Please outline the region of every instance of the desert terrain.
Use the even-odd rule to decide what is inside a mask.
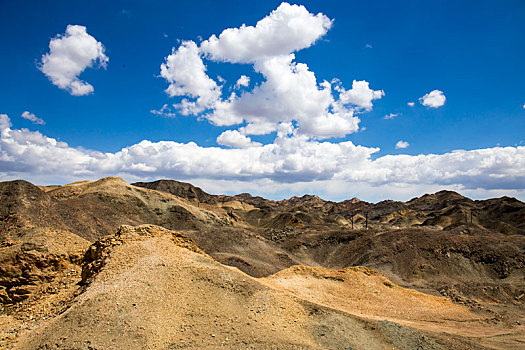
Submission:
[[[442,191],[401,202],[387,200],[373,204],[354,198],[339,202],[326,201],[312,194],[274,202],[245,193],[233,196],[210,194],[188,183],[166,180],[129,184],[120,178],[113,177],[58,186],[38,186],[23,180],[0,182],[0,348],[13,349],[249,349],[525,349],[525,203],[511,197],[473,200],[451,191]]]

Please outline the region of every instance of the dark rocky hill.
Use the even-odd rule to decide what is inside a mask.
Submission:
[[[132,183],[133,186],[141,187],[169,193],[176,196],[190,200],[205,203],[217,203],[218,199],[218,196],[214,196],[207,193],[200,188],[192,185],[193,184],[172,180],[159,180],[152,182],[140,182]]]
[[[406,202],[387,200],[376,203],[369,203],[355,198],[337,203],[324,200],[314,195],[306,195],[278,201],[268,200],[261,197],[254,197],[246,193],[233,196],[208,194],[201,189],[190,184],[171,180],[161,180],[149,183],[141,182],[132,185],[166,192],[193,201],[212,204],[225,204],[234,201],[245,203],[264,212],[264,220],[254,221],[252,217],[261,216],[254,213],[246,213],[246,210],[237,210],[236,214],[253,225],[267,228],[272,226],[273,221],[278,227],[287,222],[283,217],[296,217],[290,221],[290,225],[320,223],[330,225],[335,222],[351,226],[353,218],[358,220],[360,228],[363,223],[360,217],[368,218],[368,224],[372,227],[412,227],[427,226],[443,228],[458,224],[475,223],[496,232],[504,234],[518,234],[525,235],[525,203],[514,198],[506,197],[484,200],[472,200],[453,191],[440,191],[434,194],[426,194]],[[306,219],[301,221],[300,216]]]

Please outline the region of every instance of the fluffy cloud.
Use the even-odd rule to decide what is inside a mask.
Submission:
[[[243,25],[239,28],[230,28],[223,31],[218,37],[214,35],[201,43],[201,51],[214,60],[235,63],[251,63],[277,56],[286,55],[310,46],[330,29],[332,22],[329,18],[322,14],[312,15],[303,5],[292,5],[284,2],[269,15],[258,22],[255,27]]]
[[[206,73],[206,68],[200,56],[198,46],[192,41],[185,41],[166,58],[166,63],[161,64],[161,76],[170,83],[166,91],[171,97],[176,96],[188,96],[197,100],[192,102],[184,98],[179,106],[181,111],[184,115],[200,113],[206,109],[211,108],[219,98],[221,94],[220,88],[215,81],[208,77]]]
[[[342,103],[349,103],[368,111],[372,109],[373,105],[371,100],[379,99],[386,94],[381,90],[373,90],[369,88],[369,83],[365,81],[358,81],[354,80],[352,85],[352,89],[347,91],[343,88],[339,88],[340,92],[340,99]]]
[[[352,89],[346,90],[336,78],[332,83],[326,81],[318,82],[315,75],[305,63],[295,62],[294,52],[311,46],[330,29],[332,22],[326,15],[309,13],[304,6],[282,3],[278,8],[253,26],[226,29],[218,37],[213,35],[198,46],[193,41],[185,42],[167,58],[166,63],[161,66],[161,74],[170,84],[166,91],[172,96],[187,96],[196,100],[184,100],[175,106],[184,115],[190,114],[206,118],[216,126],[233,126],[246,123],[236,131],[243,135],[262,135],[276,131],[280,123],[296,122],[296,133],[319,139],[344,136],[358,131],[360,119],[354,115],[355,111],[369,111],[372,107],[372,100],[381,98],[385,93],[380,90],[371,90],[367,81],[354,81]],[[205,74],[204,58],[224,62],[253,64],[254,71],[261,74],[265,80],[251,89],[240,93],[234,92],[224,99],[217,84]],[[249,85],[249,77],[244,75],[235,83],[236,88]]]
[[[250,79],[249,77],[245,75],[241,75],[241,77],[237,80],[236,85],[235,83],[236,88],[240,88],[241,86],[246,87],[250,86],[249,85]]]
[[[263,134],[277,130],[278,123],[297,121],[298,127],[298,132],[319,138],[338,136],[343,136],[358,130],[359,119],[353,115],[353,111],[334,99],[330,83],[326,82],[320,85],[316,81],[315,74],[309,70],[306,64],[293,62],[294,55],[279,56],[259,62],[255,65],[255,69],[267,79],[251,91],[245,93],[240,96],[233,95],[229,100],[216,104],[216,109],[206,117],[217,125],[234,125],[246,120],[248,126],[241,130],[246,134]]]
[[[443,92],[439,90],[434,90],[420,98],[419,99],[420,103],[425,106],[433,108],[437,108],[442,106],[445,104],[446,98]]]
[[[385,114],[384,119],[389,120],[389,119],[393,119],[400,115],[400,113],[391,113],[386,115]]]
[[[29,120],[34,124],[44,125],[45,123],[45,121],[43,119],[36,117],[36,115],[28,111],[24,111],[21,115],[22,118],[25,119]]]
[[[10,176],[14,178],[26,178],[30,179],[35,174],[45,174],[49,176],[54,173],[59,174],[64,174],[70,171],[72,177],[87,175],[91,173],[89,163],[98,157],[104,157],[101,153],[82,150],[69,147],[67,144],[45,136],[38,132],[30,131],[26,129],[11,129],[11,122],[7,115],[0,113],[0,173],[2,177]]]
[[[404,149],[409,147],[409,143],[405,141],[401,140],[397,142],[395,146],[396,149]]]
[[[217,143],[223,145],[230,147],[237,148],[246,148],[253,147],[262,146],[262,144],[257,142],[253,142],[248,136],[242,135],[239,131],[235,130],[227,130],[217,137]]]
[[[352,141],[336,143],[313,141],[302,135],[293,135],[291,125],[280,124],[279,135],[273,144],[242,149],[223,149],[215,147],[201,147],[192,142],[186,144],[168,141],[155,142],[143,141],[114,153],[104,153],[71,147],[39,133],[23,129],[13,129],[7,114],[0,117],[0,178],[4,180],[18,178],[42,182],[72,181],[80,179],[94,179],[109,175],[119,175],[129,179],[152,179],[156,178],[199,179],[206,181],[229,181],[233,183],[243,183],[242,187],[257,192],[261,183],[289,191],[300,183],[306,188],[313,188],[314,184],[321,186],[341,186],[338,188],[351,188],[363,186],[385,188],[405,188],[405,194],[420,195],[413,189],[430,188],[434,189],[440,186],[487,191],[507,189],[525,194],[525,147],[500,147],[467,151],[460,150],[438,155],[434,154],[413,156],[407,155],[386,155],[373,160],[372,155],[380,149],[353,145]]]
[[[93,86],[86,82],[79,79],[79,75],[87,68],[92,67],[97,63],[104,68],[110,59],[104,54],[104,48],[102,44],[86,32],[86,27],[78,25],[68,25],[64,35],[58,35],[50,41],[49,46],[50,52],[42,56],[41,65],[39,68],[51,81],[55,85],[62,89],[66,90],[72,95],[78,96],[90,94],[94,91]]]
[[[517,147],[499,147],[467,151],[462,149],[439,155],[432,154],[413,156],[406,155],[386,156],[377,159],[374,165],[379,169],[386,171],[382,176],[394,183],[450,185],[459,184],[462,188],[473,189],[523,189],[525,185],[525,175],[519,173],[525,168],[525,147],[519,146]]]
[[[413,102],[407,102],[407,105],[410,107],[414,107],[415,105],[415,103]]]

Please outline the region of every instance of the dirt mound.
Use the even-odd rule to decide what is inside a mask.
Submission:
[[[424,294],[411,289],[401,288],[376,271],[365,267],[352,267],[340,270],[333,270],[300,266],[295,266],[268,277],[265,281],[270,285],[279,287],[311,302],[344,311],[357,316],[381,320],[388,320],[425,330],[442,331],[470,336],[488,335],[487,332],[500,333],[496,328],[483,326],[483,318],[474,314],[466,307],[457,305],[447,299]]]
[[[457,226],[459,232],[452,230],[446,231],[428,228],[416,228],[392,230],[331,230],[309,227],[298,227],[280,239],[281,247],[293,254],[307,255],[315,258],[317,264],[331,268],[343,268],[348,266],[363,265],[378,268],[382,271],[386,269],[406,281],[413,281],[430,279],[450,282],[452,279],[473,280],[501,280],[522,274],[525,270],[525,238],[520,236],[484,235],[474,225],[470,226]],[[469,229],[477,235],[466,234]]]
[[[65,199],[82,196],[91,193],[105,192],[110,193],[115,193],[119,194],[122,193],[121,188],[129,186],[124,180],[118,177],[108,177],[95,181],[81,181],[68,184],[49,191],[52,196],[58,199]]]
[[[21,180],[0,182],[0,213],[0,239],[3,241],[10,239],[9,232],[13,230],[25,229],[37,226],[42,223],[60,221],[59,215],[55,212],[59,209],[56,202],[53,198],[29,182]]]
[[[458,338],[448,340],[419,332],[409,328],[384,322],[369,321],[300,299],[269,287],[235,269],[225,267],[207,256],[186,248],[193,246],[184,237],[159,228],[145,226],[134,229],[129,227],[121,229],[120,234],[114,237],[121,244],[103,244],[104,264],[90,276],[90,282],[68,310],[32,330],[21,335],[15,347],[19,349],[52,348],[132,349],[213,348],[241,348],[318,349],[323,348],[338,349],[359,348],[380,349],[389,347],[410,348],[419,345],[429,349],[446,348],[454,344],[461,348],[469,348],[469,341]]]
[[[488,235],[476,235],[431,229],[408,229],[384,231],[371,230],[353,231],[321,231],[304,228],[298,228],[281,240],[280,246],[290,254],[304,261],[311,259],[308,264],[338,269],[350,266],[363,265],[376,269],[387,276],[397,284],[437,295],[441,294],[460,304],[466,305],[477,310],[491,310],[495,317],[508,324],[525,323],[525,306],[522,294],[525,294],[525,238],[520,236]],[[468,226],[470,230],[476,226]]]
[[[312,205],[321,205],[325,204],[326,201],[315,195],[312,195],[306,194],[300,197],[294,196],[288,199],[287,199],[280,201],[280,203],[292,205],[296,205],[298,204],[303,205],[307,204]]]
[[[124,225],[119,227],[115,235],[107,236],[96,241],[86,252],[83,259],[81,284],[87,284],[95,274],[102,269],[108,259],[113,247],[120,245],[127,241],[142,240],[152,237],[157,237],[167,235],[171,235],[172,241],[175,245],[182,247],[201,254],[205,254],[201,249],[197,247],[191,239],[177,232],[168,230],[158,226],[152,225],[143,225],[135,227],[127,225]]]
[[[109,234],[122,224],[136,225],[141,224],[154,224],[173,229],[187,229],[196,228],[206,225],[227,225],[232,223],[232,219],[225,215],[221,215],[203,208],[199,208],[178,197],[162,192],[151,190],[130,185],[120,178],[110,177],[93,182],[68,185],[49,193],[57,198],[61,198],[62,202],[77,206],[81,206],[86,209],[93,208],[103,208],[106,213],[96,212],[97,217],[111,224],[112,229],[108,232],[104,229],[104,233]]]
[[[479,202],[483,209],[481,210],[474,210],[473,215],[474,222],[477,222],[485,227],[508,235],[512,235],[516,234],[525,235],[525,204],[515,198],[507,197],[500,197],[502,198],[491,199]]]

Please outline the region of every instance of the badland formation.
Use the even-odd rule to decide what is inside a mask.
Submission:
[[[424,195],[406,202],[386,201],[371,204],[355,198],[335,203],[310,195],[275,201],[243,194],[233,196],[209,194],[191,184],[169,180],[129,184],[119,178],[104,178],[95,182],[84,181],[62,186],[37,186],[23,180],[0,182],[0,348],[27,349],[395,349],[516,349],[525,347],[525,203],[509,197],[474,201],[450,190]]]

